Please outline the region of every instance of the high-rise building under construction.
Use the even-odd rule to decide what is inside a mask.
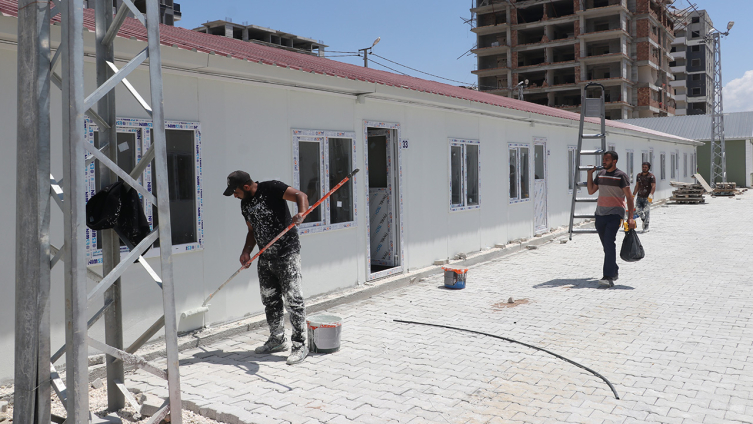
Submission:
[[[478,77],[478,90],[515,98],[522,86],[525,101],[579,112],[582,87],[589,82],[597,82],[605,86],[606,113],[608,119],[620,119],[674,115],[676,104],[670,82],[674,78],[669,64],[674,60],[669,51],[674,38],[675,16],[667,9],[674,0],[476,0],[472,11],[477,44],[472,51],[477,57],[477,69],[472,72]]]

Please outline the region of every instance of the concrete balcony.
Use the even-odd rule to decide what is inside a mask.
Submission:
[[[630,60],[629,57],[622,53],[611,53],[607,54],[583,57],[579,58],[580,63],[591,64],[599,64],[608,63],[619,62],[623,60]]]
[[[587,41],[598,40],[605,40],[619,38],[623,36],[630,38],[632,38],[627,32],[618,28],[609,30],[583,33],[578,36],[579,39],[583,39]]]
[[[472,73],[478,76],[483,77],[506,75],[510,68],[506,66],[501,67],[489,68],[484,69],[480,69],[472,71]]]
[[[674,80],[669,82],[670,87],[685,87],[686,85],[686,81],[684,80]]]
[[[583,15],[587,18],[591,18],[605,16],[610,16],[618,14],[622,12],[632,15],[632,14],[627,8],[624,4],[617,4],[613,5],[607,6],[602,7],[592,8],[582,11],[577,11],[577,14]]]
[[[682,45],[682,46],[686,45],[686,37],[676,37],[672,43],[672,45]]]
[[[497,45],[499,46],[480,47],[482,48],[473,49],[470,51],[480,57],[483,56],[488,56],[501,54],[506,53],[511,49],[508,45]]]
[[[489,25],[472,28],[471,31],[479,35],[486,35],[500,33],[506,33],[509,27],[507,23],[502,23],[504,24]]]
[[[686,59],[686,51],[684,48],[682,51],[678,51],[670,53],[671,57],[675,60],[682,59]]]
[[[678,65],[680,66],[676,66],[670,67],[670,71],[673,73],[686,73],[686,66],[684,65]]]
[[[674,98],[678,105],[682,103],[686,103],[687,101],[687,95],[683,94],[678,94],[674,96]]]

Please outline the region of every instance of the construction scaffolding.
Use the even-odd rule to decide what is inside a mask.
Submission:
[[[172,423],[181,423],[181,401],[172,264],[172,249],[160,50],[159,0],[146,0],[146,15],[129,0],[125,0],[115,15],[112,0],[96,0],[95,12],[96,66],[97,88],[86,97],[84,91],[84,9],[81,1],[54,0],[50,3],[27,0],[18,0],[18,92],[16,254],[16,297],[14,422],[19,423],[49,423],[63,418],[69,423],[85,423],[90,421],[88,357],[89,346],[107,355],[107,385],[109,410],[123,409],[126,400],[139,408],[125,386],[124,362],[168,380],[169,400],[148,422],[157,423],[170,414]],[[159,225],[135,247],[123,239],[130,251],[121,257],[118,230],[103,230],[103,276],[87,268],[85,190],[86,167],[93,162],[99,165],[101,187],[119,180],[139,193],[147,205],[157,205]],[[125,350],[123,342],[120,276],[136,261],[144,267],[162,291],[164,315]],[[117,166],[115,87],[122,82],[153,119],[153,144],[130,173]],[[61,260],[65,265],[65,345],[52,355],[50,346],[50,271]],[[146,26],[148,35],[147,47],[118,71],[115,65],[114,38],[129,13]],[[50,82],[62,90],[63,177],[61,181],[51,175]],[[161,369],[133,354],[160,330],[164,326],[168,370]],[[151,107],[128,82],[125,77],[148,59]],[[64,244],[58,248],[50,244],[50,198],[62,209]],[[157,274],[141,256],[159,238],[161,275]],[[97,125],[99,132],[98,145],[94,146],[86,140],[84,132],[85,114]],[[53,388],[66,407],[67,417],[51,417],[51,392]],[[105,319],[105,343],[88,337],[88,329],[104,315]],[[53,56],[50,44],[50,21],[60,19],[61,40]],[[156,197],[138,181],[149,165],[156,185]],[[65,354],[65,383],[57,374],[55,363]],[[102,298],[102,307],[89,317],[87,302]],[[87,291],[87,278],[97,283],[91,291]],[[62,75],[55,73],[60,62]]]

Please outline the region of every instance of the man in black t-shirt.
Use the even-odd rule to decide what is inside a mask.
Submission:
[[[654,174],[650,173],[651,164],[648,162],[643,162],[642,167],[642,172],[637,175],[635,188],[633,192],[636,202],[636,211],[638,216],[640,216],[643,222],[643,231],[644,233],[649,231],[650,216],[650,205],[652,202],[656,186],[656,179]]]
[[[287,364],[295,364],[303,361],[309,352],[305,342],[305,308],[301,288],[300,251],[301,247],[296,226],[260,255],[257,266],[262,302],[265,307],[266,318],[270,329],[270,336],[265,344],[256,348],[255,353],[265,354],[287,350],[288,344],[284,332],[284,298],[289,313],[292,326],[292,348],[287,360]],[[306,194],[279,181],[254,182],[245,171],[235,171],[228,176],[226,189],[223,193],[226,197],[232,195],[241,200],[241,212],[248,227],[248,231],[240,259],[241,265],[246,265],[251,257],[251,252],[256,244],[261,250],[292,222],[298,225],[303,221],[302,213],[306,211],[309,206]],[[291,217],[286,201],[295,202],[298,207],[299,213]]]

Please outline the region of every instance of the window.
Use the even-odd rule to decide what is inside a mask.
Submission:
[[[450,205],[451,211],[455,211],[471,209],[479,207],[479,175],[480,171],[479,154],[479,142],[475,140],[450,139]]]
[[[188,251],[203,247],[203,230],[201,156],[200,123],[174,122],[167,121],[165,133],[166,139],[170,211],[173,251],[178,252]],[[117,163],[126,171],[132,171],[152,144],[153,134],[151,121],[142,119],[118,118],[117,136],[118,150]],[[90,241],[87,250],[90,265],[102,262],[101,242],[96,231],[87,229],[87,236]],[[95,162],[86,167],[87,175],[87,200],[97,192],[101,187],[99,166]],[[153,175],[151,163],[137,179],[150,193],[156,193],[157,185]],[[148,199],[143,199],[144,212],[152,229],[158,225],[157,208]],[[100,140],[97,127],[88,118],[85,122],[85,136],[89,142],[96,143]],[[153,249],[145,255],[149,257],[158,255],[158,249]],[[128,252],[127,247],[121,245],[121,252]],[[159,248],[159,239],[154,244],[154,248]]]
[[[693,45],[695,46],[691,46],[691,51],[694,52],[699,52],[700,50],[700,45]]]
[[[700,32],[698,31],[692,31],[691,34],[691,38],[699,38],[700,36]]]
[[[670,174],[670,178],[674,179],[676,176],[675,172],[676,172],[677,157],[675,153],[671,153],[670,156],[670,167],[671,165]]]
[[[691,18],[691,23],[699,23],[700,21],[700,17],[696,16]]]
[[[626,173],[628,174],[630,183],[634,183],[634,152],[631,150],[627,150],[626,153]]]
[[[701,88],[697,87],[693,87],[695,88],[692,88],[692,95],[696,96],[700,96],[701,94]]]
[[[691,66],[696,67],[700,66],[700,59],[692,59],[691,62]]]
[[[293,129],[294,158],[294,187],[307,194],[310,206],[318,201],[355,169],[355,132],[346,132],[311,130],[301,130]],[[319,206],[309,214],[299,228],[299,235],[350,227],[355,226],[355,197],[352,181],[348,181]],[[299,212],[294,204],[294,213]]]
[[[683,177],[688,177],[688,157],[687,153],[684,153],[683,156]]]
[[[661,152],[663,153],[660,153],[660,179],[665,181],[666,177],[666,170],[665,172],[666,164],[666,160],[665,153]]]
[[[649,156],[647,151],[642,151],[641,156],[641,168],[643,163],[649,161]]]
[[[654,159],[654,153],[653,148],[651,148],[649,149],[648,162],[651,164],[652,168],[653,168],[655,164]]]
[[[568,146],[568,190],[571,191],[574,189],[575,185],[576,159],[576,152],[577,146]]]
[[[509,195],[511,203],[524,201],[530,198],[530,189],[529,162],[530,158],[528,145],[518,144],[509,144],[509,166],[510,170],[509,181]]]
[[[691,76],[693,81],[700,81],[701,79],[701,74],[692,74]]]

